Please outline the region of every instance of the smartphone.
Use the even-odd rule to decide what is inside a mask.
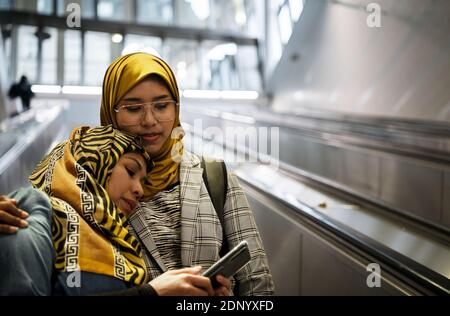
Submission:
[[[220,274],[226,278],[230,278],[232,276],[245,266],[249,262],[251,258],[249,249],[247,241],[244,240],[236,246],[223,257],[208,269],[202,273],[202,275],[210,278],[214,287],[218,286],[215,276]]]

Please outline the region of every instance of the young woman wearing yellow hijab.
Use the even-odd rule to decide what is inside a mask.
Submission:
[[[151,155],[155,164],[154,169],[148,174],[145,196],[151,197],[168,186],[178,181],[179,163],[173,160],[173,149],[176,148],[179,155],[183,154],[183,148],[181,140],[182,134],[180,133],[178,138],[172,138],[171,134],[174,128],[178,127],[181,132],[181,126],[179,118],[179,107],[180,103],[179,90],[174,76],[168,65],[163,61],[151,55],[142,53],[136,53],[121,57],[111,64],[106,73],[104,80],[100,114],[101,120],[101,125],[113,124],[116,128],[127,131],[142,137],[146,151]],[[164,116],[163,119],[157,119],[162,112]],[[136,105],[142,107],[136,110]],[[158,113],[151,115],[157,109]]]

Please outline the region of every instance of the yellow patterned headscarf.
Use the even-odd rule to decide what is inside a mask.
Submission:
[[[128,230],[128,225],[125,218],[110,199],[106,189],[113,168],[123,154],[134,151],[141,152],[150,164],[150,158],[141,145],[139,137],[121,132],[110,126],[92,128],[84,127],[74,129],[69,140],[60,143],[38,165],[29,178],[32,185],[47,194],[50,198],[53,210],[52,231],[53,242],[56,253],[55,270],[67,272],[80,271],[107,275],[136,284],[143,284],[148,278],[140,244]]]
[[[151,75],[156,75],[163,79],[178,104],[180,101],[179,91],[175,76],[169,66],[161,59],[155,56],[145,53],[133,53],[121,57],[114,61],[109,67],[106,72],[103,83],[102,97],[100,115],[102,125],[112,124],[117,128],[117,123],[114,108],[127,92],[143,80],[147,78]],[[178,139],[169,138],[164,144],[160,152],[156,157],[151,157],[154,163],[154,167],[147,177],[144,190],[144,198],[149,198],[165,188],[178,181],[179,164],[179,160],[172,158],[174,153],[180,158],[184,150],[182,142],[183,133],[178,133]],[[176,117],[173,128],[181,127],[179,116],[179,106],[177,106]]]

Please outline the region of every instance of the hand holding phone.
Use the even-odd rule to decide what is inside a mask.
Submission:
[[[213,284],[213,286],[217,284],[216,279],[216,275],[221,275],[226,278],[230,278],[232,276],[245,266],[249,262],[251,258],[249,249],[247,241],[244,240],[235,247],[230,251],[223,257],[212,266],[208,269],[202,273],[202,275],[210,278]]]

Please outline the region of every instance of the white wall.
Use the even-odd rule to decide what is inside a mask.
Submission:
[[[268,85],[269,89],[274,95],[274,109],[281,111],[322,111],[383,117],[439,121],[450,121],[450,43],[449,39],[450,25],[448,18],[450,14],[450,6],[448,0],[377,1],[381,7],[381,27],[368,27],[367,20],[370,13],[365,10],[367,1],[349,0],[313,0],[307,1],[302,14],[295,26],[294,32]]]

